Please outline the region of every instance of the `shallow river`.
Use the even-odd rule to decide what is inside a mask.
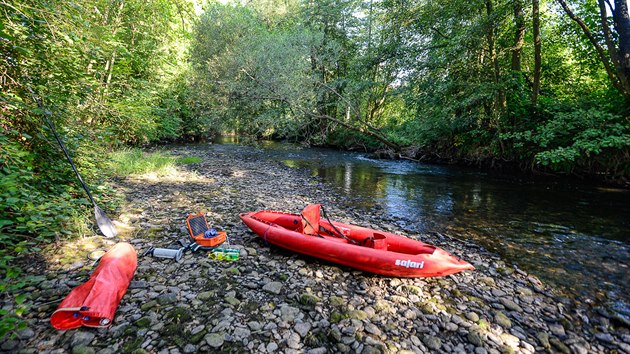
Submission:
[[[372,159],[366,154],[340,151],[329,149],[306,148],[284,143],[264,143],[257,148],[234,145],[228,140],[222,140],[223,145],[209,145],[211,149],[241,149],[243,154],[259,154],[261,158],[275,159],[290,167],[308,169],[313,176],[317,176],[354,200],[353,207],[369,209],[378,204],[406,230],[421,232],[442,232],[473,240],[498,253],[505,259],[551,283],[555,284],[582,301],[603,303],[623,317],[630,319],[630,191],[610,188],[601,188],[569,182],[520,181],[513,176],[482,172],[478,170],[411,162]]]

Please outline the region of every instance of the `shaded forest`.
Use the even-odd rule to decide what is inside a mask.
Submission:
[[[19,272],[10,264],[14,254],[23,252],[39,242],[52,240],[84,228],[89,205],[41,116],[49,115],[86,180],[91,182],[96,199],[112,210],[117,204],[117,194],[107,186],[109,153],[125,146],[178,141],[200,141],[219,134],[238,134],[257,139],[284,139],[305,144],[374,151],[393,158],[515,167],[525,171],[585,176],[627,185],[630,172],[630,19],[627,0],[484,0],[466,1],[348,0],[344,1],[262,0],[231,3],[178,0],[92,0],[77,2],[46,0],[0,0],[0,245],[0,266],[2,278],[13,279]]]

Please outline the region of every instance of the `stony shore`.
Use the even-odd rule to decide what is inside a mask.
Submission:
[[[536,277],[457,235],[410,235],[378,209],[366,212],[341,207],[333,189],[299,169],[291,169],[278,162],[264,160],[244,149],[215,146],[202,154],[179,147],[172,150],[174,154],[200,156],[204,162],[185,166],[166,176],[140,176],[116,181],[117,188],[127,195],[125,206],[116,217],[120,234],[114,241],[95,238],[70,241],[60,245],[49,259],[35,261],[28,272],[38,277],[37,285],[28,289],[30,310],[25,314],[28,326],[14,338],[0,343],[2,352],[39,353],[192,353],[196,352],[311,353],[523,353],[546,352],[575,353],[630,353],[630,329],[603,310],[575,302],[561,295]],[[376,276],[296,254],[266,244],[247,229],[238,218],[240,212],[268,209],[296,212],[313,202],[325,204],[331,216],[340,221],[394,232],[434,244],[472,263],[477,269],[442,278],[407,279]],[[93,264],[84,257],[94,248],[106,248],[121,240],[129,241],[140,255],[151,246],[165,247],[186,236],[184,221],[187,214],[205,211],[212,226],[228,233],[230,246],[241,250],[241,260],[231,262],[210,260],[204,252],[188,253],[178,262],[146,256],[139,257],[137,271],[127,293],[122,300],[111,328],[55,331],[48,322],[59,301],[73,288],[87,279]]]

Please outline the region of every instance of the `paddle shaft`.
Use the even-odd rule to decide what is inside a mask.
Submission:
[[[83,180],[67,150],[65,146],[57,133],[55,128],[51,121],[47,117],[51,113],[45,109],[41,100],[33,91],[29,85],[28,89],[35,100],[39,107],[44,113],[42,116],[43,119],[49,128],[53,133],[58,143],[62,149],[67,159],[71,165],[82,186],[86,192],[90,200],[95,207],[97,206],[87,186]]]

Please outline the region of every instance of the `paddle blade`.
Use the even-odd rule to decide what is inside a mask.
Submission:
[[[117,230],[112,222],[107,216],[103,210],[96,205],[95,205],[95,216],[97,224],[100,230],[105,236],[109,238],[113,237],[117,235]]]

